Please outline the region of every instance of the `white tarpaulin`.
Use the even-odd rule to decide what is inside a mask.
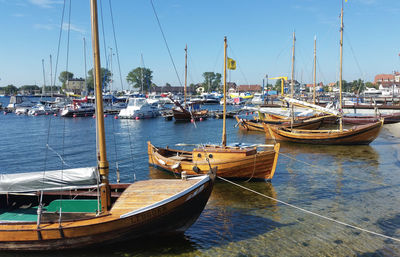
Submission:
[[[99,176],[96,167],[88,167],[84,168],[79,168],[41,172],[18,173],[14,174],[0,174],[0,193],[17,193],[41,191],[49,191],[81,188],[84,187],[92,187],[98,184]]]

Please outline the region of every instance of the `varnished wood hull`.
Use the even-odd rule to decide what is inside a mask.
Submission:
[[[213,187],[214,180],[207,177],[189,186],[185,190],[175,194],[171,193],[171,197],[167,199],[150,199],[155,203],[145,206],[136,205],[134,201],[136,193],[144,190],[135,188],[136,183],[142,186],[144,182],[140,181],[129,186],[121,195],[108,214],[81,220],[63,221],[59,227],[58,222],[50,223],[42,223],[38,230],[35,223],[18,223],[4,222],[0,224],[0,250],[7,250],[38,251],[50,250],[73,249],[106,244],[129,240],[140,237],[155,235],[162,235],[182,232],[186,229],[198,218],[207,202]],[[142,198],[147,201],[149,197],[157,197],[156,193],[162,184],[144,185],[147,188],[146,193]],[[152,180],[158,181],[166,185],[170,180]],[[165,191],[171,190],[172,185],[165,187]],[[129,204],[131,208],[126,209]]]
[[[321,126],[323,119],[324,118],[312,118],[308,120],[301,120],[297,121],[292,125],[288,122],[272,122],[272,123],[267,121],[253,120],[239,119],[236,115],[236,119],[238,123],[241,130],[251,131],[255,131],[264,132],[264,128],[263,123],[274,124],[279,124],[279,126],[289,127],[301,129],[317,129]]]
[[[338,145],[358,145],[362,144],[366,145],[372,142],[379,134],[381,128],[383,124],[383,120],[375,123],[357,126],[354,127],[348,130],[341,131],[327,130],[297,130],[285,128],[281,128],[274,126],[266,124],[264,126],[265,132],[267,138],[282,141],[294,142],[299,143],[317,144]]]
[[[207,110],[203,110],[197,111],[191,113],[188,111],[183,111],[179,109],[173,109],[173,116],[176,121],[190,121],[193,119],[195,120],[206,119],[208,115],[208,111]]]
[[[165,148],[154,147],[149,141],[148,146],[149,164],[176,174],[180,174],[184,171],[189,175],[196,175],[206,173],[210,165],[217,168],[217,176],[232,179],[236,179],[271,180],[275,172],[279,151],[280,144],[276,144],[273,149],[259,152],[255,151],[246,155],[241,152],[233,150],[230,151],[219,148],[215,149],[211,148],[204,148],[207,150],[195,149],[193,151],[184,151]],[[208,157],[210,163],[204,158]],[[200,153],[201,157],[197,157]]]

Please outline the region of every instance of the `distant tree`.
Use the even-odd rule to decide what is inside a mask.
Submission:
[[[216,91],[220,88],[222,75],[220,73],[208,72],[204,72],[203,75],[204,80],[203,85],[204,88],[206,92]]]
[[[11,84],[12,85],[5,86],[7,87],[1,88],[4,90],[5,94],[10,95],[16,94],[18,90],[18,88]]]
[[[18,89],[25,92],[29,92],[31,94],[35,92],[36,90],[36,92],[40,91],[40,87],[36,85],[24,85],[22,86]]]
[[[112,74],[109,70],[105,68],[101,68],[100,75],[102,79],[102,89],[104,90],[108,89],[109,83],[111,82]],[[88,75],[86,83],[88,91],[88,92],[93,91],[94,91],[94,82],[93,73],[93,69],[91,69],[88,71]]]
[[[365,85],[366,87],[371,88],[379,89],[379,85],[377,84],[375,84],[371,82],[366,82]]]
[[[74,77],[74,74],[70,72],[66,71],[62,71],[64,72],[61,72],[59,76],[59,80],[62,84],[62,87],[64,90],[66,86],[66,82]]]
[[[153,73],[150,69],[146,68],[139,67],[135,69],[130,71],[127,76],[126,79],[129,84],[135,88],[139,88],[144,92],[148,93],[152,84],[152,73]]]

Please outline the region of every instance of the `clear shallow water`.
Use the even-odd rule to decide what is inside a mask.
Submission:
[[[223,256],[400,256],[400,243],[352,229],[305,213],[220,181],[216,185],[208,204],[197,222],[181,237],[130,242],[116,246],[99,249],[74,252],[26,254],[34,256]],[[369,146],[324,146],[289,144],[282,144],[276,173],[271,183],[259,182],[240,182],[240,184],[264,194],[331,218],[400,239],[400,139],[397,134],[400,126],[385,126],[379,137]],[[25,172],[61,168],[61,161],[54,152],[64,155],[64,160],[70,167],[95,166],[95,136],[94,132],[95,120],[91,118],[79,118],[71,119],[49,116],[32,117],[0,114],[0,173]],[[172,176],[148,166],[147,147],[146,141],[150,140],[156,145],[173,147],[177,143],[217,143],[221,141],[222,120],[210,119],[196,124],[165,121],[161,118],[137,121],[129,120],[114,120],[111,116],[106,118],[107,142],[111,180],[115,182],[115,159],[119,160],[122,182],[132,182],[134,177],[139,180]],[[228,120],[228,142],[267,143],[262,133],[243,133],[234,128],[235,120]],[[54,151],[46,150],[46,142]]]

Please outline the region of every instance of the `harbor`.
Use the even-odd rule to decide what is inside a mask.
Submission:
[[[289,16],[281,22],[262,21],[255,15],[269,6],[265,3],[242,4],[231,3],[230,16],[212,14],[224,6],[218,2],[213,3],[214,9],[207,9],[207,20],[196,18],[210,2],[188,4],[150,1],[146,4],[92,0],[78,3],[79,9],[71,1],[65,0],[61,8],[62,1],[28,1],[24,3],[0,3],[10,16],[1,18],[0,24],[9,24],[3,32],[8,42],[26,42],[26,36],[35,31],[29,50],[9,44],[1,55],[9,62],[0,71],[0,248],[3,256],[222,256],[400,256],[400,217],[398,196],[400,192],[400,73],[392,57],[395,46],[390,41],[377,53],[366,47],[359,33],[355,43],[365,54],[358,60],[349,37],[367,27],[375,34],[382,27],[370,22],[371,9],[387,23],[389,11],[374,1],[291,4],[271,3],[275,10],[284,10]],[[313,40],[313,62],[304,62],[302,48],[311,48],[310,33],[315,28],[322,36]],[[53,49],[54,40],[55,30],[59,30],[57,48]],[[356,65],[349,65],[350,54],[343,49],[350,49]],[[192,58],[201,59],[200,74]],[[41,58],[41,73],[32,63]],[[156,22],[152,25],[146,21],[150,13]],[[291,24],[300,27],[289,32],[286,27]],[[162,40],[151,35],[158,29]],[[368,44],[379,46],[374,36]],[[59,17],[61,11],[61,26],[53,24]],[[170,17],[184,22],[177,26]],[[268,17],[281,16],[279,11]],[[337,20],[336,16],[333,10],[341,12]],[[275,39],[270,40],[260,29]],[[90,32],[90,45],[85,42]],[[192,28],[181,33],[186,25]],[[361,28],[355,21],[363,20]]]
[[[206,208],[195,224],[182,236],[159,240],[139,241],[96,252],[93,256],[146,256],[150,255],[187,256],[211,255],[294,256],[330,255],[335,256],[372,255],[395,256],[400,253],[398,242],[330,221],[302,211],[270,199],[277,199],[322,216],[398,239],[399,221],[398,206],[399,182],[398,169],[400,145],[398,124],[384,125],[378,138],[369,145],[353,146],[323,146],[282,143],[275,175],[271,182],[235,182],[260,194],[257,194],[221,180],[217,181]],[[50,116],[32,116],[9,114],[0,116],[2,127],[0,136],[4,139],[0,149],[2,160],[1,173],[42,171],[45,158],[49,159],[47,169],[58,168],[60,161],[57,154],[65,149],[63,160],[68,168],[97,163],[95,158],[90,153],[95,150],[95,135],[91,132],[96,120],[90,117],[67,118]],[[110,157],[110,181],[116,182],[116,159],[120,170],[121,181],[129,182],[145,180],[151,178],[175,178],[175,176],[148,165],[147,141],[173,148],[177,144],[219,143],[222,119],[209,119],[195,123],[176,123],[159,118],[140,120],[117,120],[110,116],[105,119]],[[236,126],[236,119],[227,119],[228,143],[269,144],[263,133],[241,131]],[[62,256],[92,256],[91,251],[63,252]],[[46,157],[46,140],[50,132],[49,153]],[[66,141],[63,149],[63,138],[73,139]],[[48,131],[49,122],[52,126]]]

